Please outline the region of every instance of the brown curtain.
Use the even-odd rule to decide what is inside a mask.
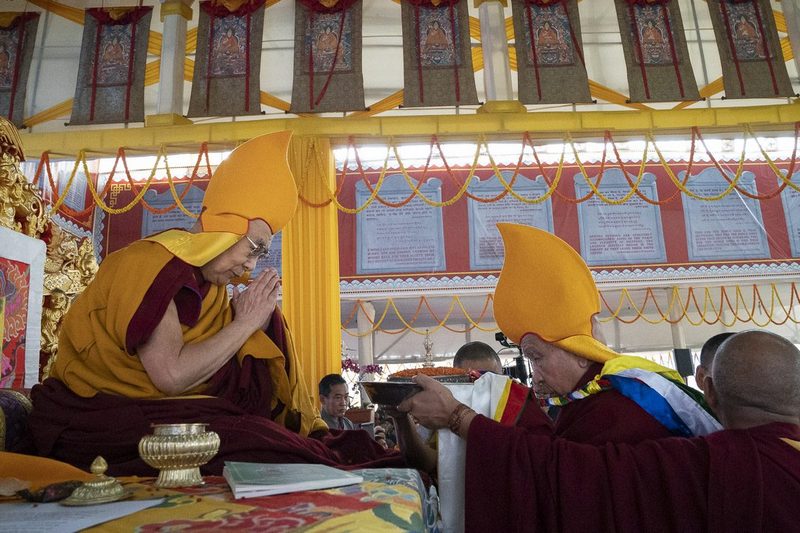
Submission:
[[[95,8],[86,10],[76,89],[72,111],[70,125],[144,122],[144,76],[152,7],[129,8],[120,14],[120,8],[108,9]]]
[[[700,99],[688,53],[680,10],[677,0],[615,0],[615,4],[627,70],[631,102],[654,102],[696,100]]]
[[[435,5],[431,0],[403,0],[401,5],[404,65],[404,107],[415,107],[469,105],[478,103],[474,77],[469,29],[468,5],[466,0],[442,0]]]
[[[232,11],[216,0],[200,2],[196,55],[188,117],[253,115],[261,113],[260,100],[260,74],[265,0],[249,0]]]
[[[340,0],[330,8],[326,7],[318,0],[297,0],[295,18],[294,74],[291,111],[295,113],[340,112],[365,110],[362,65],[362,0]]]
[[[787,72],[776,27],[769,0],[707,0],[722,64],[725,98],[770,98],[795,96]]]
[[[0,13],[0,114],[6,117],[17,127],[24,127],[23,120],[27,82],[38,25],[39,13]]]
[[[517,63],[519,100],[524,104],[592,103],[584,60],[578,6],[576,0],[545,1],[541,0],[512,0],[512,7]]]

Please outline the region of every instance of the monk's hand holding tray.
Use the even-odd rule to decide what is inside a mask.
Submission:
[[[378,405],[390,407],[394,407],[407,398],[423,390],[421,387],[411,382],[391,382],[361,381],[360,384],[366,392],[371,402]]]
[[[396,406],[404,400],[423,389],[419,386],[412,382],[412,377],[418,374],[425,374],[441,382],[448,383],[470,383],[472,379],[467,370],[453,367],[424,367],[404,370],[389,375],[388,382],[378,382],[362,381],[361,384],[364,388],[372,403],[385,406]]]

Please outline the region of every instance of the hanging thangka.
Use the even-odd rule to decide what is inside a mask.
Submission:
[[[512,6],[520,102],[527,104],[580,103],[592,103],[583,55],[579,14],[577,0],[512,0]]]
[[[707,0],[722,64],[725,98],[756,98],[789,97],[794,95],[787,71],[769,0]]]
[[[404,65],[404,107],[468,105],[478,103],[474,77],[469,29],[468,6],[466,0],[403,0],[401,5]]]
[[[144,121],[144,77],[152,7],[135,7],[131,8],[94,8],[86,10],[76,89],[69,125],[140,122]]]
[[[198,28],[196,57],[188,116],[193,117],[221,115],[230,116],[260,114],[260,72],[265,0],[209,0],[200,3],[200,15]]]
[[[627,69],[631,102],[654,102],[696,100],[700,99],[689,57],[678,0],[614,0]]]
[[[297,0],[295,18],[294,75],[291,107],[290,111],[294,113],[352,111],[364,109],[364,94],[361,56],[362,28],[362,0]]]
[[[7,12],[0,14],[0,114],[8,118],[17,127],[23,127],[23,116],[28,75],[30,67],[39,19],[39,14],[32,12]]]

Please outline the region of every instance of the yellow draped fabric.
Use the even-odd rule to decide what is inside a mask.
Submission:
[[[95,476],[66,463],[43,457],[0,451],[0,478],[14,478],[31,483],[30,490],[37,490],[49,484],[75,480],[87,482],[93,480]]]
[[[165,398],[164,394],[155,387],[138,358],[126,351],[126,337],[128,326],[151,284],[161,270],[175,255],[168,250],[170,237],[181,243],[186,232],[173,230],[159,235],[159,242],[139,241],[107,257],[93,282],[74,302],[63,324],[59,342],[59,353],[51,374],[80,396],[91,397],[100,392],[135,398]],[[287,328],[287,354],[283,353],[264,332],[258,331],[251,336],[237,354],[239,360],[248,355],[265,360],[269,368],[273,387],[273,408],[279,401],[288,407],[274,420],[281,424],[288,411],[298,412],[301,418],[300,433],[304,435],[326,427],[310,401],[307,388],[300,371],[292,340]],[[212,285],[203,301],[198,322],[192,327],[183,326],[183,341],[188,344],[204,340],[215,334],[232,320],[232,312],[225,287]],[[202,394],[204,385],[185,392],[186,396]]]
[[[171,230],[146,238],[145,240],[159,243],[171,253],[194,267],[204,265],[232,246],[243,237],[239,235],[227,232],[209,232],[193,233],[176,230]]]
[[[289,323],[294,324],[300,361],[309,384],[316,385],[324,375],[341,372],[341,329],[339,283],[338,214],[333,202],[319,209],[301,202],[294,217],[283,231],[283,309]],[[295,137],[290,147],[289,162],[300,193],[312,203],[321,203],[327,200],[327,189],[335,189],[335,174],[332,153],[329,140],[315,137]],[[317,387],[312,387],[315,397]]]

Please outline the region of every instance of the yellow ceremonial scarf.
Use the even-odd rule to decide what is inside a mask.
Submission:
[[[158,239],[138,241],[106,258],[93,281],[72,305],[63,323],[59,341],[59,352],[51,374],[80,396],[91,397],[100,392],[142,399],[166,398],[164,394],[154,386],[137,356],[126,351],[126,336],[129,324],[156,276],[176,254],[169,251],[170,238],[185,243],[186,231],[170,231],[159,235]],[[263,331],[256,331],[236,354],[240,362],[247,354],[267,361],[273,386],[273,408],[279,402],[287,406],[274,421],[283,424],[290,422],[287,417],[300,418],[300,433],[304,435],[327,427],[311,402],[289,331],[286,327],[286,354],[282,352]],[[225,287],[212,285],[203,300],[199,319],[193,327],[183,326],[183,343],[200,342],[217,333],[232,320],[232,311]],[[184,396],[202,394],[204,385],[186,392]],[[197,255],[197,251],[188,249],[188,253]]]

